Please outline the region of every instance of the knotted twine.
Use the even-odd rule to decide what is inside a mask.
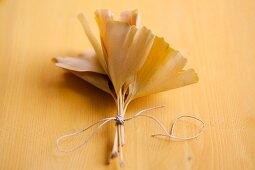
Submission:
[[[87,143],[93,136],[97,134],[100,129],[106,124],[112,121],[115,121],[117,125],[118,124],[124,125],[125,122],[129,121],[138,117],[143,117],[148,118],[154,121],[162,129],[164,133],[160,134],[155,134],[151,135],[152,137],[159,136],[164,136],[174,140],[184,141],[186,140],[190,140],[196,138],[202,134],[204,130],[205,124],[202,120],[193,116],[186,115],[182,115],[176,118],[173,123],[171,127],[170,134],[167,130],[163,124],[156,118],[152,116],[148,115],[142,114],[144,112],[153,110],[165,107],[166,106],[154,106],[156,107],[147,108],[142,110],[138,112],[133,116],[127,118],[123,118],[125,117],[119,115],[115,117],[110,117],[99,120],[96,122],[87,127],[82,129],[75,132],[64,135],[57,138],[56,143],[57,148],[60,152],[69,153],[79,149]],[[174,135],[174,131],[176,123],[183,118],[188,118],[193,119],[199,121],[202,125],[198,133],[192,136],[188,137],[179,137]],[[60,147],[60,143],[70,137],[82,134],[97,124],[99,124],[97,128],[79,145],[74,147],[70,149],[63,149]]]

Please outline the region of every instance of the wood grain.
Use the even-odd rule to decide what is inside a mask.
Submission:
[[[59,55],[76,55],[85,50],[92,48],[85,36],[76,17],[79,12],[85,12],[94,30],[98,33],[94,19],[94,10],[100,8],[110,8],[117,14],[126,9],[139,9],[142,18],[142,25],[145,25],[158,35],[163,36],[174,47],[180,50],[189,59],[188,66],[196,69],[200,78],[199,83],[182,88],[138,99],[131,104],[128,110],[128,115],[132,115],[141,109],[157,105],[167,105],[166,109],[152,111],[148,114],[156,116],[169,128],[174,118],[182,114],[188,114],[199,117],[206,122],[206,132],[194,141],[176,142],[165,139],[150,138],[150,134],[159,132],[158,127],[149,120],[139,119],[127,123],[125,127],[126,131],[126,145],[124,149],[125,169],[165,170],[170,169],[226,169],[255,169],[255,36],[255,1],[251,0],[242,1],[238,0],[192,0],[188,1],[160,0],[120,1],[80,0],[76,1],[64,0],[0,0],[0,152],[0,169],[48,170],[59,169],[119,169],[118,160],[114,160],[110,165],[105,165],[111,149],[114,132],[114,124],[109,124],[83,148],[70,154],[59,153],[56,149],[55,142],[57,137],[71,131],[80,129],[99,119],[117,114],[111,97],[79,79],[54,66],[50,61],[52,57]],[[186,134],[193,129],[186,126],[178,126],[178,133]]]

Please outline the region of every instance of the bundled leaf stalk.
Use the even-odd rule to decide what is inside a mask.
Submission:
[[[119,154],[121,164],[123,164],[123,157],[122,148],[125,143],[124,124],[124,118],[127,107],[130,102],[136,98],[180,87],[198,82],[198,77],[193,69],[183,70],[187,60],[176,50],[172,48],[165,42],[163,38],[156,36],[149,30],[146,27],[138,28],[139,22],[139,15],[137,10],[131,11],[126,11],[122,12],[118,21],[113,20],[113,13],[109,10],[101,9],[95,11],[96,20],[99,27],[100,35],[100,44],[97,40],[92,32],[86,19],[81,13],[78,17],[86,34],[95,51],[88,51],[78,57],[58,57],[54,58],[56,66],[63,68],[111,95],[116,103],[118,114],[116,118],[116,124],[115,137],[111,157],[114,158]]]

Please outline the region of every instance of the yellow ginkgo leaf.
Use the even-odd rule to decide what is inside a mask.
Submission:
[[[87,72],[87,71],[99,73],[104,74],[106,74],[104,70],[103,70],[96,57],[96,55],[94,51],[87,51],[78,57],[57,57],[52,60],[55,62],[56,66],[72,71],[83,72]]]
[[[71,71],[73,74],[77,76],[91,84],[100,89],[108,93],[113,96],[112,92],[109,86],[110,81],[108,77],[106,75],[93,72],[79,72]]]
[[[107,23],[106,38],[106,44],[105,44],[108,56],[107,62],[110,76],[115,89],[116,93],[119,93],[121,87],[130,76],[134,76],[144,63],[150,50],[153,43],[154,37],[150,30],[146,29],[145,27],[138,29],[134,26],[130,26],[129,24],[122,22],[112,21]]]
[[[84,15],[79,13],[78,18],[80,21],[83,27],[84,31],[86,34],[94,49],[96,53],[97,57],[98,60],[100,64],[106,73],[107,73],[107,68],[106,63],[104,57],[104,56],[101,45],[100,44],[97,40],[89,26],[88,22]]]
[[[95,18],[98,25],[99,30],[100,32],[100,36],[102,43],[105,43],[106,26],[106,25],[108,21],[113,21],[113,17],[114,15],[112,11],[105,9],[99,9],[95,11]]]
[[[149,54],[146,61],[141,69],[137,74],[135,85],[133,92],[133,98],[135,98],[154,93],[172,89],[172,85],[168,83],[171,82],[172,78],[175,78],[176,74],[177,73],[182,70],[186,63],[186,59],[177,51],[170,47],[168,43],[165,42],[163,38],[155,37],[153,45]],[[193,79],[189,84],[197,82],[197,79]],[[196,77],[192,75],[191,77]],[[169,86],[169,88],[166,87]]]

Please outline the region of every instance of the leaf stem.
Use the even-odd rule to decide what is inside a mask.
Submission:
[[[119,155],[118,154],[119,152],[120,165],[121,167],[124,166],[123,151],[122,147],[123,147],[125,143],[124,130],[124,125],[117,122],[116,121],[116,126],[114,142],[112,151],[111,156],[111,158],[114,158]],[[123,117],[124,117],[125,113],[124,102],[124,96],[122,94],[122,90],[120,90],[119,95],[118,94],[116,105],[117,103],[118,116]]]

